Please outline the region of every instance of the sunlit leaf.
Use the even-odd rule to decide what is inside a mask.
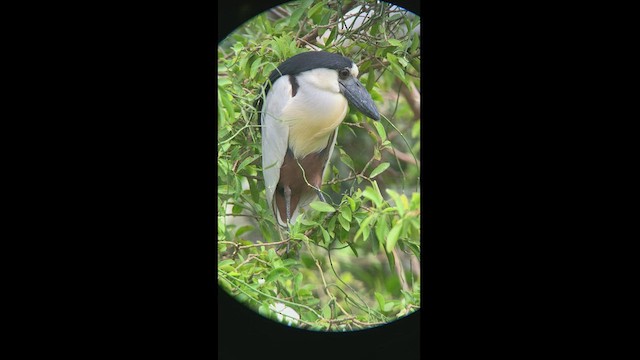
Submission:
[[[324,240],[324,244],[326,245],[329,245],[331,241],[330,235],[329,235],[328,231],[321,227],[320,228]]]
[[[350,222],[352,221],[352,212],[350,207],[346,206],[341,208],[340,216],[341,216],[346,220]]]
[[[377,187],[368,187],[363,191],[362,196],[372,201],[376,206],[376,207],[380,207],[382,204],[383,199]],[[373,183],[375,184],[376,182],[374,179]]]
[[[390,253],[394,248],[396,244],[402,228],[402,220],[399,220],[393,227],[390,231],[387,237],[386,242],[386,250]]]
[[[377,131],[380,136],[382,141],[385,141],[387,138],[386,132],[383,125],[380,122],[374,121],[373,124],[375,127]]]
[[[344,217],[340,216],[338,219],[342,227],[345,231],[349,231],[350,229],[350,222],[345,219]]]
[[[390,45],[398,47],[404,47],[404,44],[400,41],[396,39],[391,38],[387,40]]]
[[[236,262],[232,259],[226,259],[228,260],[224,260],[218,263],[218,268],[229,265],[234,263]]]
[[[379,165],[373,170],[369,176],[371,178],[373,178],[378,175],[385,171],[390,165],[388,162],[384,162]]]
[[[334,207],[324,202],[320,201],[314,201],[310,203],[310,207],[317,211],[322,212],[334,212],[336,211]]]
[[[374,159],[380,161],[381,159],[381,154],[378,148],[376,148],[378,147],[374,148]]]
[[[292,275],[291,271],[285,267],[278,267],[280,268],[273,269],[266,278],[265,281],[267,283],[273,282],[279,278]]]

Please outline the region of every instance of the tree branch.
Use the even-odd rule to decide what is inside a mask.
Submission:
[[[420,166],[420,161],[416,159],[414,159],[412,155],[402,152],[394,148],[384,148],[386,149],[384,150],[393,155],[398,159],[404,162],[414,165]]]

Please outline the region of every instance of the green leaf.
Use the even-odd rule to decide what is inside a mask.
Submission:
[[[340,155],[340,160],[351,169],[354,170],[355,170],[354,166],[353,161],[349,155],[342,149],[341,148],[339,149]]]
[[[278,258],[275,258],[271,263],[271,264],[273,267],[275,269],[284,267],[284,263],[282,259]]]
[[[250,73],[249,75],[250,79],[254,79],[256,76],[259,68],[262,63],[261,58],[257,58],[252,64],[251,66]]]
[[[271,262],[276,259],[278,258],[278,256],[275,250],[276,249],[270,248],[269,249],[267,252],[266,257],[269,262]]]
[[[420,121],[417,121],[413,126],[412,128],[411,135],[412,138],[417,138],[420,133]]]
[[[317,225],[319,224],[315,221],[310,220],[302,217],[303,214],[301,214],[301,217],[296,221],[300,221],[301,224],[307,226],[312,226]]]
[[[234,193],[232,192],[234,191],[230,190],[229,185],[225,184],[218,186],[218,194],[229,195]]]
[[[307,16],[310,18],[314,17],[315,14],[326,5],[322,2],[319,2],[319,3],[315,5],[308,11]]]
[[[413,36],[412,43],[409,50],[412,53],[417,49],[420,44],[419,37],[419,36],[415,35],[417,36]]]
[[[409,242],[405,242],[406,244],[409,248],[414,254],[419,260],[420,258],[420,248],[415,243]]]
[[[345,231],[349,231],[350,229],[350,222],[345,219],[344,217],[340,216],[338,219],[342,227]]]
[[[384,142],[387,138],[386,132],[383,125],[379,122],[375,121],[373,123],[376,128],[377,131],[381,138],[382,142]]]
[[[250,54],[246,54],[248,55],[244,56],[239,60],[238,67],[240,69],[243,71],[243,75],[248,75],[248,68],[246,65],[251,58],[253,56]]]
[[[298,8],[294,11],[289,19],[289,26],[296,27],[299,20],[304,13],[304,12],[308,10],[313,0],[303,0],[300,4]]]
[[[363,239],[365,242],[368,238],[370,234],[370,227],[368,226],[362,228]]]
[[[224,260],[217,264],[219,268],[224,266],[233,264],[235,261],[232,259],[226,259],[228,260]]]
[[[310,203],[310,207],[317,211],[322,212],[334,212],[336,211],[334,207],[324,202],[320,201],[314,201]]]
[[[240,214],[243,210],[243,208],[237,204],[234,204],[232,208],[232,214],[236,215]]]
[[[396,273],[395,264],[395,257],[393,253],[394,252],[387,252],[386,254],[385,252],[388,261],[389,267],[390,270],[394,273]]]
[[[374,159],[380,161],[381,159],[381,154],[378,148],[376,146],[374,149],[374,156],[373,154]]]
[[[223,89],[219,89],[219,96],[224,108],[227,112],[229,122],[232,123],[235,121],[235,111],[233,105],[229,99],[228,93],[224,90]]]
[[[374,294],[380,308],[380,310],[384,311],[385,303],[384,297],[378,292],[375,292]]]
[[[415,70],[419,72],[420,72],[420,61],[417,57],[410,60],[410,63]]]
[[[391,189],[386,189],[386,193],[389,194],[396,204],[397,203],[399,202],[399,197],[400,197],[399,193]]]
[[[252,180],[248,180],[250,193],[251,195],[251,199],[256,203],[258,203],[260,200],[260,195],[258,187],[257,182],[256,182]]]
[[[393,46],[400,47],[404,47],[404,44],[400,41],[396,39],[390,39],[392,38],[388,39],[388,43]]]
[[[388,253],[392,253],[391,252],[394,248],[397,242],[400,232],[402,228],[402,220],[399,220],[393,227],[389,233],[387,237],[386,244],[386,249]]]
[[[265,317],[269,318],[272,312],[272,310],[270,310],[267,303],[262,303],[262,304],[258,309],[259,314]]]
[[[370,93],[373,88],[375,84],[375,78],[376,78],[375,74],[372,69],[372,71],[368,73],[368,75],[366,84],[366,88]]]
[[[391,63],[393,64],[398,62],[398,57],[391,53],[387,53],[386,56],[387,60]]]
[[[390,165],[388,162],[384,162],[379,165],[373,170],[369,176],[371,178],[373,178],[378,175],[385,171]]]
[[[354,253],[356,257],[358,257],[358,253],[354,245],[354,244],[349,242],[348,245],[350,248]]]
[[[356,210],[356,204],[354,199],[348,196],[346,196],[347,201],[348,200],[351,210],[354,211]]]
[[[352,221],[352,212],[350,207],[346,206],[345,206],[341,208],[340,216],[341,216],[346,220],[350,222]]]
[[[327,225],[327,230],[333,238],[334,236],[335,238],[335,231],[334,233],[335,225],[337,219],[335,216],[330,219],[328,224]]]
[[[378,220],[375,226],[375,233],[379,243],[381,247],[382,247],[387,236],[389,231],[388,223],[387,221],[387,217],[381,216]]]
[[[329,306],[325,306],[322,311],[322,314],[325,319],[331,319],[331,310]]]
[[[247,225],[240,227],[235,234],[236,238],[239,237],[245,233],[246,233],[253,230],[255,228],[251,225]]]
[[[356,233],[353,241],[357,241],[357,240],[360,235],[368,235],[363,237],[363,240],[366,240],[368,237],[369,231],[368,233],[370,223],[375,217],[375,215],[369,215],[368,217],[363,220],[360,226],[360,227]],[[365,234],[363,233],[366,231],[368,232]]]
[[[328,24],[332,14],[333,13],[329,11],[325,13],[322,18],[317,24],[318,25],[324,25]],[[319,30],[319,36],[322,36],[325,31],[327,31],[328,30],[324,28]]]
[[[329,36],[325,42],[325,45],[329,46],[330,45],[331,45],[336,37],[338,26],[334,26],[331,31]]]
[[[400,204],[396,205],[399,207],[401,207],[404,209],[408,209],[409,207],[409,201],[406,195],[402,194],[400,197]]]
[[[228,264],[224,265],[220,265],[218,266],[218,270],[223,271],[227,273],[231,273],[231,272],[235,271],[235,268],[232,266]]]
[[[403,316],[406,315],[407,311],[407,310],[408,309],[404,308],[399,311],[401,312],[399,312],[394,316],[398,317],[398,318]]]
[[[371,187],[367,186],[369,187],[366,187],[362,194],[363,196],[364,197],[372,201],[376,206],[376,207],[380,207],[382,204],[383,199],[379,191],[379,189],[375,189]],[[376,184],[376,182],[374,179],[373,183]]]
[[[395,205],[395,208],[400,216],[401,217],[403,217],[406,209],[406,206],[404,206],[404,202],[402,200],[402,196],[393,190],[390,189],[386,189],[387,194],[389,194],[394,201]]]
[[[404,70],[403,69],[401,65],[400,65],[397,57],[391,53],[387,53],[386,56],[387,59],[390,63],[390,67],[387,69],[391,70],[391,72],[402,80],[405,84],[407,83]]]
[[[331,238],[327,230],[326,230],[322,227],[320,227],[323,236],[324,242],[324,244],[328,246],[330,244],[331,240]]]
[[[219,75],[217,84],[219,88],[222,88],[231,84],[232,84],[232,82],[227,76],[221,77]]]
[[[287,277],[292,275],[291,271],[284,267],[280,267],[271,271],[265,280],[265,283],[270,283],[276,280],[281,277]]]
[[[246,158],[239,164],[237,169],[236,172],[238,172],[245,168],[249,163],[251,163],[261,156],[261,154],[257,154],[257,155],[250,156]]]

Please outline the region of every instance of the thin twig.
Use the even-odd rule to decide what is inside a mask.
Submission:
[[[409,164],[420,166],[420,162],[419,160],[414,158],[410,155],[406,153],[400,151],[395,148],[385,148],[384,150],[393,155],[400,160],[405,162]]]
[[[239,246],[238,249],[244,249],[253,247],[268,246],[272,246],[286,243],[290,241],[289,239],[281,241],[277,242],[261,243],[256,244]]]

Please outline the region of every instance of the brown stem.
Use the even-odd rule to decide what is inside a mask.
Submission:
[[[402,152],[394,148],[384,148],[386,149],[384,150],[393,155],[398,159],[402,161],[413,165],[417,165],[420,166],[420,161],[416,159],[414,159],[412,155]]]

